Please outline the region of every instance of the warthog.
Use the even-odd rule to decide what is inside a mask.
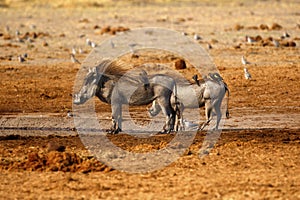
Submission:
[[[226,84],[218,73],[210,74],[209,73],[209,77],[204,79],[204,81],[199,81],[196,74],[193,78],[195,81],[195,83],[189,84],[177,84],[177,92],[172,94],[171,99],[171,103],[174,110],[176,110],[176,114],[177,118],[176,123],[176,130],[180,129],[184,130],[183,116],[183,112],[185,108],[199,108],[205,106],[206,122],[199,125],[198,130],[203,130],[205,126],[207,126],[212,119],[213,112],[216,114],[217,118],[215,129],[218,129],[220,121],[222,116],[221,109],[221,104],[226,92],[228,92],[228,100],[229,98],[229,90]],[[151,107],[148,111],[150,115],[153,117],[160,113],[162,107],[154,100]],[[227,107],[226,113],[226,117],[229,118],[229,112]],[[196,96],[196,100],[193,100],[192,96]]]
[[[163,113],[166,117],[166,123],[163,128],[163,132],[169,132],[173,130],[175,118],[175,112],[171,105],[170,100],[173,89],[175,85],[175,81],[169,76],[160,74],[150,76],[143,70],[135,71],[135,73],[127,73],[111,63],[110,61],[104,61],[99,65],[89,70],[89,71],[85,77],[83,84],[79,92],[74,95],[74,104],[82,104],[94,96],[96,96],[102,101],[111,105],[112,113],[112,128],[108,131],[115,134],[122,131],[122,105],[124,104],[137,106],[142,105],[147,105],[155,100],[162,109]]]

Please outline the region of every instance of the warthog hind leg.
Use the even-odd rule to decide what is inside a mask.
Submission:
[[[207,120],[207,121],[200,124],[199,123],[199,127],[198,130],[201,131],[207,126],[210,124],[208,123],[212,120]]]

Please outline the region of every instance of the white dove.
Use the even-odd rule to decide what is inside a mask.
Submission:
[[[279,47],[280,45],[279,41],[274,39],[273,38],[273,43],[275,47]]]
[[[250,37],[251,36],[246,35],[246,41],[250,44],[256,42],[255,39]]]
[[[246,67],[244,69],[244,75],[246,80],[250,80],[252,78],[251,75]]]
[[[194,37],[195,40],[201,40],[202,38],[197,34],[195,34]]]
[[[18,57],[18,61],[21,63],[25,61],[25,60],[20,54]]]
[[[207,47],[208,49],[212,49],[212,45],[209,43],[208,42]]]
[[[241,61],[243,65],[246,65],[251,63],[249,62],[248,62],[244,56],[242,56]]]
[[[291,36],[286,32],[284,32],[283,35],[284,38],[289,38]]]
[[[72,63],[75,63],[82,64],[76,59],[74,54],[71,54],[71,59]]]
[[[88,37],[86,40],[86,45],[91,46],[91,41]]]
[[[71,51],[74,56],[76,54],[76,50],[75,47],[72,47],[72,51]]]
[[[98,45],[94,42],[91,42],[91,47],[94,48]]]

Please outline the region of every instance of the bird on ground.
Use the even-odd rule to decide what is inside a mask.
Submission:
[[[86,40],[86,45],[91,46],[91,41],[88,37]]]
[[[255,41],[256,43],[255,39],[247,35],[246,36],[246,41],[250,44],[254,43]]]
[[[81,55],[82,54],[85,52],[81,49],[83,48],[79,48],[78,51]]]
[[[280,45],[279,41],[274,39],[273,38],[273,43],[275,47],[279,47]]]
[[[250,62],[249,63],[243,55],[241,61],[243,65],[247,65],[251,63]]]
[[[282,39],[282,40],[286,38],[289,38],[291,36],[286,32],[285,32],[281,35],[280,39]]]
[[[208,42],[207,47],[208,49],[212,49],[213,48],[211,44],[209,43]]]
[[[18,36],[20,35],[20,32],[17,30],[16,29],[15,35]]]
[[[76,50],[75,47],[72,47],[72,51],[71,51],[74,56],[76,54]]]
[[[288,38],[291,36],[286,32],[284,32],[283,35],[283,37]]]
[[[75,116],[71,111],[67,111],[67,117],[74,117]]]
[[[189,35],[185,32],[180,33],[184,36],[185,36]]]
[[[93,42],[91,42],[91,47],[94,48],[98,45],[97,44]]]
[[[198,34],[194,34],[194,39],[197,41],[202,39]]]
[[[71,54],[71,59],[72,63],[75,63],[82,64],[76,59],[74,54]]]
[[[250,80],[252,77],[247,68],[245,66],[244,69],[244,75],[246,80]]]
[[[18,57],[18,61],[21,63],[25,61],[25,60],[20,54]]]
[[[30,25],[30,29],[36,29],[36,25],[32,24]]]
[[[16,36],[16,41],[20,43],[24,43],[24,40],[22,39],[18,36]]]
[[[35,41],[29,37],[25,40],[29,43],[33,43]]]
[[[198,124],[196,123],[194,123],[185,119],[183,119],[183,121],[184,127],[191,128],[198,127]]]

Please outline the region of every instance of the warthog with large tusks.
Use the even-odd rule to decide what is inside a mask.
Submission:
[[[226,84],[218,73],[213,73],[204,79],[204,81],[199,81],[196,74],[193,78],[195,81],[195,83],[189,84],[176,84],[177,88],[176,93],[173,93],[170,100],[173,108],[176,112],[177,119],[176,122],[176,130],[180,129],[184,130],[183,116],[183,112],[185,108],[199,108],[205,106],[206,122],[200,124],[198,130],[203,130],[205,126],[207,126],[212,119],[213,112],[216,114],[217,118],[215,129],[217,130],[222,116],[221,109],[221,104],[226,92],[228,92],[228,101],[229,97],[229,90]],[[154,100],[151,107],[148,111],[151,117],[156,116],[161,110],[161,106]],[[226,113],[226,117],[229,118],[229,112],[227,107]],[[195,96],[196,100],[193,100],[193,96]]]
[[[169,132],[174,129],[175,111],[172,107],[170,101],[173,89],[175,85],[175,81],[169,76],[160,74],[149,76],[147,74],[144,70],[135,71],[134,73],[127,73],[111,63],[110,61],[104,61],[99,65],[89,70],[89,71],[85,77],[83,84],[79,92],[74,95],[74,104],[82,104],[94,96],[96,96],[102,101],[111,105],[112,111],[112,127],[110,131],[112,133],[117,133],[122,131],[122,105],[127,104],[136,106],[143,105],[147,105],[155,100],[162,109],[163,112],[166,117],[166,123],[163,128],[163,132]]]

